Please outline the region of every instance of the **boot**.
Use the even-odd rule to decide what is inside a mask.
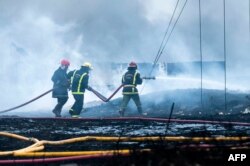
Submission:
[[[55,114],[55,117],[61,117],[60,113],[58,111],[54,110],[53,109],[53,113]]]
[[[75,110],[71,109],[70,108],[69,113],[71,116],[74,115],[74,111]]]
[[[60,112],[57,110],[55,109],[52,111],[55,115],[55,117],[61,117]]]
[[[75,118],[80,118],[80,116],[78,115],[73,115],[70,117]]]
[[[86,108],[82,108],[81,113],[86,112],[87,112],[87,109]]]
[[[142,108],[141,107],[137,107],[138,112],[141,117],[145,114],[142,113]]]
[[[123,117],[124,115],[125,110],[124,109],[120,109],[119,112],[120,116]]]

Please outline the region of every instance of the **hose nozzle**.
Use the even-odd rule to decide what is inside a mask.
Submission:
[[[148,77],[144,76],[146,77],[142,77],[142,79],[149,80],[155,80],[157,78],[155,77]]]

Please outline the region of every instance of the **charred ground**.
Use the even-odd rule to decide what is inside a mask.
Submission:
[[[44,118],[23,118],[19,116],[1,116],[0,123],[0,131],[10,132],[28,137],[38,138],[40,140],[61,140],[71,138],[86,136],[127,136],[131,137],[136,136],[183,136],[192,137],[196,136],[201,137],[228,136],[250,136],[250,130],[249,126],[240,126],[229,124],[225,125],[221,124],[210,124],[180,123],[172,122],[167,130],[165,122],[159,122],[139,120],[121,120],[114,121],[102,119],[96,120],[66,119]],[[245,141],[209,142],[163,142],[165,141],[154,142],[98,142],[92,141],[58,146],[46,146],[44,151],[64,151],[122,149],[127,148],[131,149],[131,156],[127,157],[121,156],[117,156],[107,159],[94,159],[82,161],[74,161],[73,163],[79,165],[182,165],[215,165],[228,164],[227,160],[230,153],[242,153],[249,154],[249,142]],[[168,118],[171,106],[174,101],[175,105],[172,118],[179,119],[196,119],[225,121],[250,122],[250,116],[248,109],[250,102],[246,93],[234,92],[227,93],[227,110],[225,110],[224,93],[218,90],[204,90],[204,99],[202,112],[200,105],[200,94],[199,90],[192,90],[179,90],[156,93],[142,96],[144,111],[148,113],[147,117],[159,117]],[[109,103],[89,108],[80,115],[83,117],[95,117],[99,118],[110,117],[118,117],[117,109],[119,109],[120,99],[116,99]],[[6,137],[0,137],[1,146],[0,150],[3,151],[19,149],[30,145],[29,143]],[[131,103],[125,116],[137,116],[136,110]],[[140,153],[136,150],[149,148],[153,151]],[[0,159],[14,159],[11,155]],[[61,163],[55,163],[55,165],[65,164],[73,162],[63,162]],[[233,147],[238,150],[232,150]],[[69,116],[65,113],[65,117]]]

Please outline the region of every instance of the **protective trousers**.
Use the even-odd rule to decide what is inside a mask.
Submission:
[[[69,113],[70,113],[72,117],[79,117],[80,114],[82,109],[83,109],[84,97],[84,95],[82,94],[73,94],[73,96],[75,100],[74,104],[73,105],[69,111]]]
[[[61,117],[61,113],[63,105],[67,102],[68,98],[69,97],[58,97],[57,100],[57,104],[53,110],[52,111],[55,115],[57,117]]]
[[[142,108],[140,98],[138,94],[130,94],[128,95],[123,95],[123,99],[122,101],[121,108],[120,112],[121,116],[124,116],[124,113],[131,98],[132,98],[132,99],[136,105],[137,107],[137,111],[138,109],[139,114],[142,114]]]

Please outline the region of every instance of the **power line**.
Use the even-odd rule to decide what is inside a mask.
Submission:
[[[199,1],[199,21],[200,37],[200,44],[199,42],[200,46],[200,66],[201,72],[200,70],[201,84],[201,93],[200,91],[201,95],[200,93],[201,101],[201,111],[203,111],[203,61],[202,46],[202,29],[201,14],[201,4],[200,0]]]
[[[153,65],[152,70],[151,70],[149,75],[151,75],[153,71],[154,67],[155,68],[157,61],[157,60],[160,55],[162,51],[162,49],[165,49],[162,47],[167,35],[169,31],[169,29],[173,19],[176,12],[177,6],[178,8],[179,0],[176,2],[176,3],[173,13],[169,22],[168,26],[166,30],[162,41],[159,49],[158,50],[156,57],[155,57]]]
[[[171,23],[172,23],[172,20],[175,14],[177,7],[179,3],[179,0],[177,2],[173,13],[169,24],[167,30],[165,34],[161,45],[159,49],[156,57],[155,57],[153,65],[151,70],[149,74],[149,78],[150,77],[153,71],[161,56],[170,38],[172,33],[173,33],[173,29],[174,30],[177,23],[186,5],[188,0],[186,0],[176,20],[166,40],[166,42],[165,39],[167,34]],[[145,83],[141,90],[141,92],[142,92],[146,84],[147,83]],[[165,41],[165,43],[163,42]],[[163,44],[163,48],[162,46]]]
[[[162,50],[161,51],[160,55],[158,57],[156,62],[159,62],[157,61],[161,58],[160,57],[162,54],[171,36],[173,32],[173,30],[174,30],[177,23],[186,5],[188,0],[186,0],[177,18],[169,35],[164,45]]]
[[[224,97],[225,101],[225,113],[227,110],[227,71],[226,64],[227,66],[226,60],[227,62],[226,55],[226,7],[225,0],[223,0],[223,14],[224,18],[223,16],[224,20],[223,18],[224,22],[224,75],[225,91]]]
[[[176,12],[177,6],[178,8],[179,0],[177,0],[175,7],[170,20],[165,32],[163,39],[160,46],[158,50],[155,58],[153,64],[152,68],[148,75],[150,77],[157,63],[158,55],[159,57],[162,49],[162,47],[168,33],[169,29],[173,19]],[[142,88],[140,93],[141,93],[146,85],[146,81]]]

